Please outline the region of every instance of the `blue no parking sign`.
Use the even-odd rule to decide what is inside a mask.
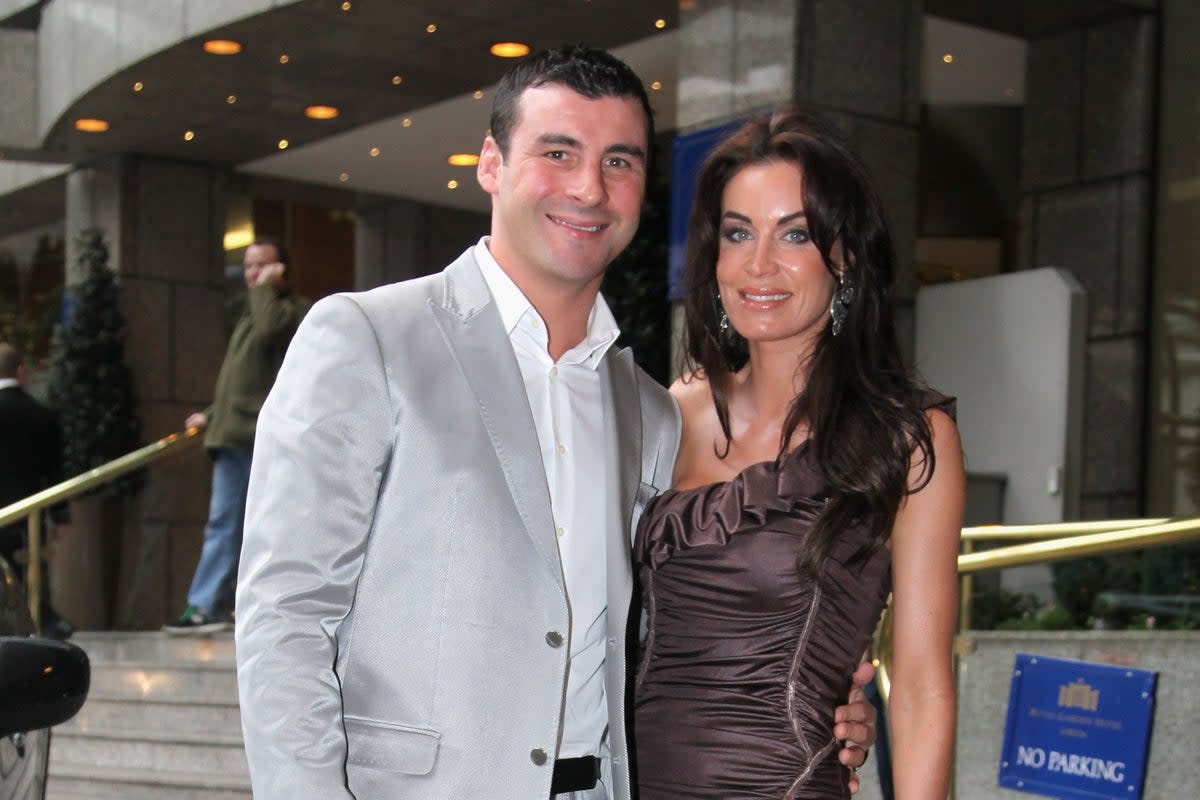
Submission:
[[[1155,699],[1156,673],[1144,670],[1018,653],[1014,667],[998,781],[1004,787],[1069,800],[1141,799]]]

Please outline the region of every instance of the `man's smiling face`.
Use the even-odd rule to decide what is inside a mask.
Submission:
[[[608,264],[628,245],[637,227],[645,190],[647,150],[645,115],[637,98],[605,97],[590,99],[561,84],[548,84],[523,90],[506,155],[491,137],[485,141],[478,170],[480,185],[494,198],[490,250],[515,283],[527,291],[532,284],[548,289],[576,290],[600,281]]]

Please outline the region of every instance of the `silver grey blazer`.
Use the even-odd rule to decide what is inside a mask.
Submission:
[[[236,650],[244,738],[256,800],[359,798],[363,800],[546,799],[562,723],[568,652],[554,632],[567,640],[571,622],[538,442],[519,368],[486,284],[469,250],[440,274],[318,302],[301,324],[258,421],[237,596]],[[628,351],[610,351],[602,365],[609,477],[607,690],[614,799],[630,797],[629,756],[625,732],[626,626],[632,591],[630,538],[645,501],[669,485],[681,424],[670,396],[636,367]]]

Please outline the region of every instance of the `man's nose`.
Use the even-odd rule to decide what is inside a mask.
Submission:
[[[573,183],[569,194],[580,204],[589,207],[601,204],[607,198],[607,193],[602,166],[597,164],[594,165],[583,165],[573,173]]]

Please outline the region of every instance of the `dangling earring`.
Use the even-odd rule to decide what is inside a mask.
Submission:
[[[839,276],[839,285],[830,301],[829,312],[831,319],[831,331],[833,336],[838,336],[843,327],[855,295],[855,288],[844,269]]]
[[[718,328],[721,335],[727,335],[730,330],[730,324],[721,300],[719,290],[714,290],[714,303],[718,316]]]

